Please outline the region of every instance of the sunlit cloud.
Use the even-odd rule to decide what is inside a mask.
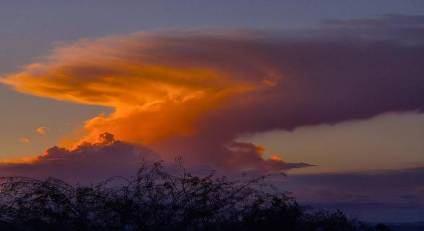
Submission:
[[[198,135],[200,119],[209,113],[230,104],[229,102],[249,93],[272,88],[277,80],[276,75],[265,63],[250,68],[253,73],[248,70],[238,73],[251,61],[241,60],[235,63],[237,67],[222,68],[214,65],[227,65],[217,62],[193,63],[191,59],[185,60],[180,58],[180,51],[168,52],[166,46],[182,45],[186,44],[185,38],[138,34],[126,37],[115,37],[90,41],[82,41],[70,46],[59,48],[42,62],[27,66],[24,71],[7,77],[2,82],[13,86],[19,91],[45,97],[85,104],[101,105],[114,108],[115,112],[109,115],[100,115],[87,121],[84,126],[87,133],[79,142],[87,141],[91,142],[101,133],[106,131],[114,134],[120,139],[130,142],[154,146],[164,146],[163,142],[178,137],[190,137]],[[240,157],[253,155],[240,162],[253,161],[243,167],[254,168],[263,161],[261,155],[254,148]],[[161,152],[165,158],[173,158],[178,155],[188,155],[177,148],[174,153]],[[216,151],[224,150],[228,153],[236,153],[227,150],[224,145],[235,145],[229,140],[221,143],[211,144],[220,146]],[[41,128],[36,131],[43,135],[47,129]],[[236,165],[230,154],[227,162]],[[214,164],[223,165],[222,160],[218,160]],[[205,36],[205,43],[210,40]],[[189,162],[194,158],[188,157]],[[261,75],[255,76],[255,72]]]
[[[46,135],[48,131],[48,128],[46,127],[39,127],[37,128],[36,128],[35,132],[38,134],[42,136]]]
[[[0,81],[23,93],[65,101],[113,108],[113,114],[95,116],[84,124],[85,133],[75,145],[85,141],[92,142],[103,132],[113,133],[119,140],[147,146],[167,160],[182,155],[187,162],[196,164],[203,163],[225,168],[254,169],[287,169],[290,165],[275,157],[267,159],[265,151],[256,145],[234,141],[241,135],[277,129],[290,129],[303,126],[367,118],[390,111],[423,110],[424,72],[421,62],[424,58],[424,45],[415,43],[413,51],[401,38],[392,39],[391,30],[377,35],[372,30],[367,37],[345,39],[332,36],[330,30],[326,33],[319,33],[309,37],[298,38],[271,33],[259,36],[256,32],[235,34],[191,32],[143,33],[81,41],[57,48],[48,56],[25,67],[20,71],[4,77]],[[410,36],[421,36],[414,27]],[[387,37],[392,42],[384,42]]]

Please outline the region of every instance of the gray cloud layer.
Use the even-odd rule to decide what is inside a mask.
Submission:
[[[332,209],[337,208],[349,213],[354,216],[364,220],[386,222],[411,222],[422,221],[424,218],[424,168],[412,168],[414,169],[391,170],[369,172],[337,173],[306,175],[293,175],[288,177],[286,182],[281,184],[281,188],[293,192],[296,197],[301,201],[318,206]]]

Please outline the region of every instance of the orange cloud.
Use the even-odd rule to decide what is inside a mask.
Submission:
[[[194,123],[203,114],[218,107],[233,97],[254,90],[257,83],[234,78],[228,73],[207,65],[193,65],[173,57],[163,61],[149,56],[149,50],[155,46],[166,47],[166,41],[158,42],[154,45],[149,37],[141,34],[127,37],[111,38],[89,41],[82,41],[67,47],[57,49],[42,62],[29,65],[21,72],[8,76],[0,81],[12,86],[18,91],[39,96],[85,104],[100,105],[114,108],[116,112],[107,116],[99,116],[88,121],[85,126],[88,133],[85,139],[91,140],[97,137],[99,133],[106,131],[113,133],[120,139],[147,144],[175,135],[189,135],[196,131]],[[36,133],[45,134],[45,129],[39,128]]]
[[[371,39],[343,39],[306,36],[298,39],[284,36],[267,37],[243,35],[207,34],[196,33],[154,34],[139,33],[133,35],[80,41],[54,50],[49,56],[25,67],[19,72],[5,76],[0,82],[8,85],[23,93],[83,104],[98,105],[114,108],[113,113],[92,118],[84,124],[85,134],[79,141],[94,142],[98,135],[107,132],[113,133],[121,141],[146,145],[166,159],[181,155],[188,161],[232,168],[244,168],[280,169],[288,166],[283,161],[275,158],[264,160],[263,150],[254,145],[234,141],[241,135],[277,129],[292,129],[299,126],[338,122],[347,120],[366,118],[389,111],[419,110],[424,108],[422,94],[424,87],[422,64],[418,61],[424,59],[421,44],[418,52],[412,52],[402,41],[382,44]]]
[[[277,154],[272,154],[274,155],[271,155],[269,159],[275,161],[281,161],[282,160],[281,156]]]
[[[65,47],[58,48],[49,56],[39,62],[26,66],[22,71],[8,76],[0,80],[3,83],[14,87],[17,91],[38,96],[84,104],[105,106],[115,108],[111,115],[100,115],[87,121],[84,126],[86,133],[74,147],[83,142],[95,142],[99,134],[106,132],[112,133],[120,140],[156,147],[166,153],[175,147],[163,150],[164,142],[177,137],[193,137],[199,135],[200,120],[210,113],[226,106],[232,101],[252,92],[276,86],[275,74],[263,63],[257,63],[253,70],[261,73],[261,77],[247,78],[247,72],[240,72],[240,66],[253,61],[250,57],[235,56],[241,59],[235,62],[235,67],[221,67],[223,63],[206,60],[204,55],[210,51],[199,51],[196,45],[185,48],[187,42],[178,37],[152,36],[144,34],[136,34],[128,37],[113,37],[89,41],[84,40]],[[185,51],[205,53],[197,64],[190,55],[182,58],[180,53]],[[46,133],[46,127],[40,127],[35,131],[42,136]],[[166,157],[174,157],[176,154],[163,154]],[[182,51],[172,51],[174,47]],[[189,154],[187,159],[193,159]]]
[[[47,134],[48,128],[46,127],[40,127],[36,128],[35,132],[40,135],[42,136]]]

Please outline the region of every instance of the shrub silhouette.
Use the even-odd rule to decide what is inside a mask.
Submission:
[[[224,177],[215,177],[213,174],[201,177],[192,175],[184,170],[180,176],[172,175],[164,170],[160,161],[150,166],[142,166],[135,176],[129,179],[120,177],[115,177],[95,185],[87,186],[74,186],[53,178],[42,180],[20,177],[7,177],[1,178],[0,189],[0,230],[164,230],[300,230],[333,231],[376,230],[356,221],[348,219],[343,213],[339,212],[332,213],[323,211],[311,212],[304,209],[292,198],[283,193],[271,193],[258,187],[263,177],[252,179],[248,181],[231,181]]]

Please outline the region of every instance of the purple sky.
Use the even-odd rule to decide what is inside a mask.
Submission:
[[[305,201],[332,206],[341,204],[354,215],[387,221],[397,218],[401,221],[423,220],[424,200],[424,182],[421,177],[424,164],[424,77],[424,42],[424,2],[408,0],[343,1],[337,0],[307,1],[258,0],[212,1],[44,1],[7,1],[0,2],[0,78],[8,78],[21,74],[29,77],[6,85],[0,84],[0,158],[2,162],[39,156],[49,148],[82,136],[86,120],[93,127],[104,129],[111,128],[97,121],[112,121],[118,131],[117,138],[127,142],[147,144],[139,140],[151,138],[143,134],[118,134],[127,129],[126,122],[141,118],[160,128],[168,123],[157,123],[148,115],[133,112],[123,118],[123,99],[109,95],[112,91],[89,92],[87,99],[84,94],[74,95],[78,88],[68,87],[75,83],[108,84],[99,75],[112,73],[127,81],[133,81],[124,70],[108,68],[107,60],[94,52],[106,50],[123,64],[149,64],[180,69],[189,66],[203,67],[229,77],[230,82],[208,79],[210,88],[202,84],[202,79],[189,83],[189,90],[212,91],[214,97],[228,91],[233,95],[223,107],[201,110],[190,104],[187,108],[201,119],[193,126],[180,126],[198,129],[195,138],[188,136],[191,130],[178,137],[171,130],[172,137],[147,145],[157,153],[184,152],[194,164],[211,164],[220,167],[271,169],[296,167],[309,163],[317,166],[293,170],[287,187]],[[83,172],[89,174],[91,158],[104,153],[107,158],[97,166],[98,171],[90,177],[119,172],[121,168],[111,167],[110,152],[115,151],[128,157],[121,160],[123,166],[133,166],[133,149],[145,154],[145,147],[133,147],[125,142],[115,146],[91,146],[71,151],[58,148],[49,149],[46,156],[31,166],[3,164],[0,169],[5,174],[25,173],[43,176],[57,172],[58,168],[52,160],[65,154],[80,153],[68,162],[66,154],[63,172],[65,178],[80,165]],[[71,81],[61,81],[61,95],[52,90],[39,90],[37,83],[55,82],[59,77],[51,73],[69,74]],[[234,89],[239,83],[270,88],[238,98],[239,91]],[[96,60],[95,67],[71,61],[74,54],[83,61]],[[184,81],[176,75],[168,78],[158,74],[157,78],[172,82]],[[105,98],[92,98],[96,94],[118,100],[118,103],[106,103]],[[200,102],[212,105],[224,104],[214,99]],[[80,56],[79,45],[89,54]],[[148,50],[139,45],[152,42]],[[29,64],[40,64],[41,68],[30,68]],[[137,91],[148,89],[134,84]],[[389,208],[389,213],[381,213],[382,208]],[[70,72],[62,72],[62,67],[69,68]],[[168,109],[179,116],[177,109]],[[148,35],[134,35],[137,31]],[[395,190],[391,183],[400,185]],[[40,94],[48,98],[34,97]],[[182,95],[189,98],[198,95]],[[146,127],[136,122],[141,129]]]

